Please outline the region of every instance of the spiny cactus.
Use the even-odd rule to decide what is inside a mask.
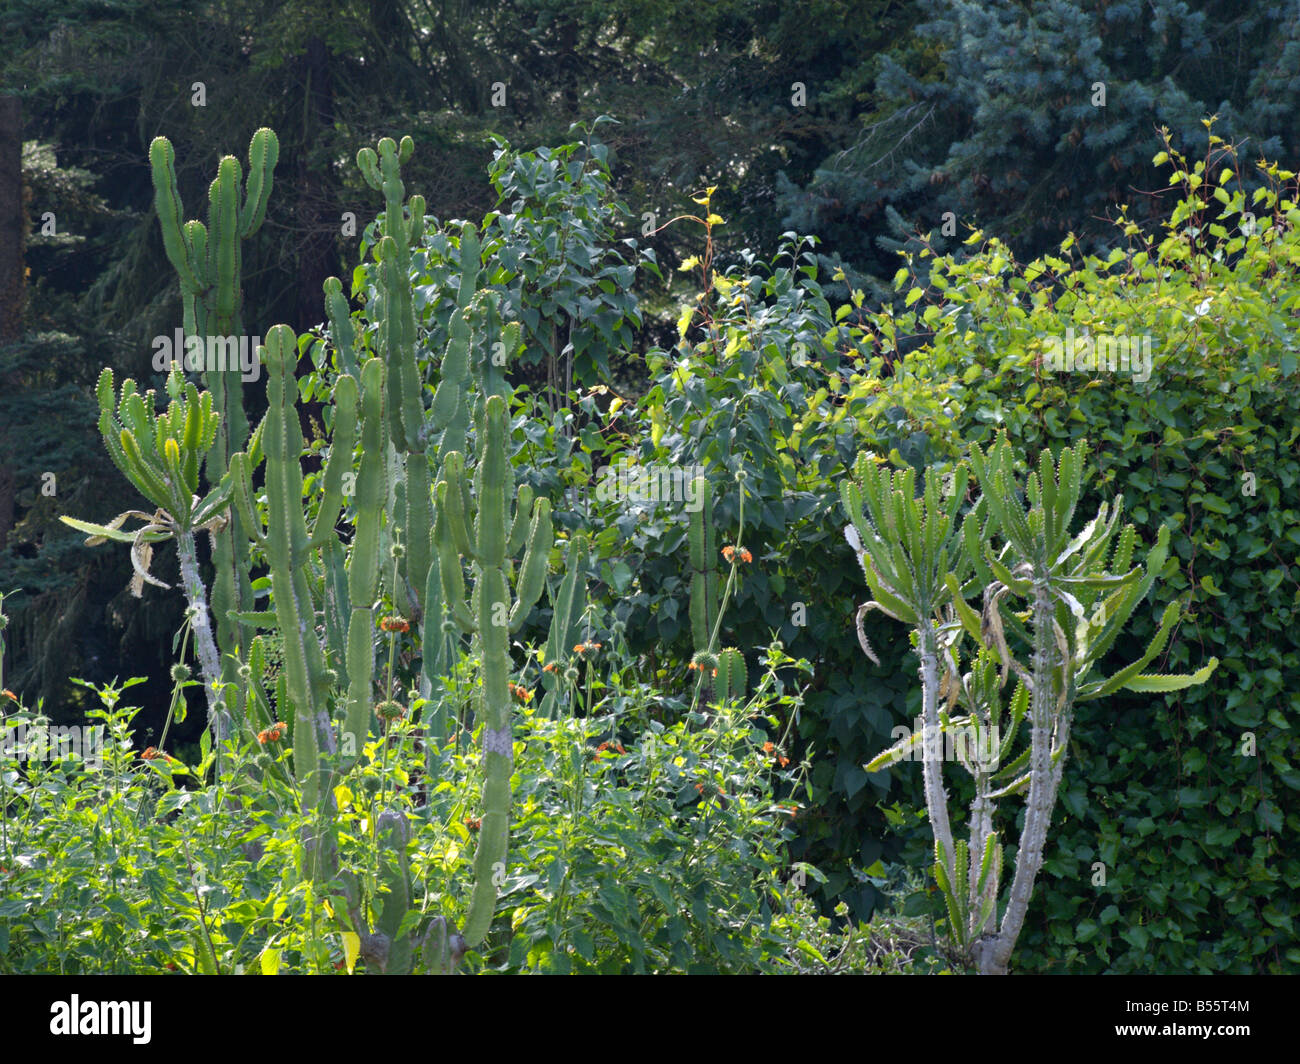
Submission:
[[[208,224],[185,220],[174,167],[174,149],[165,137],[156,137],[149,148],[156,205],[165,251],[179,278],[187,337],[242,338],[242,241],[254,236],[264,219],[278,156],[278,139],[269,128],[256,131],[250,142],[248,175],[241,195],[242,166],[234,156],[224,156],[209,190]],[[228,526],[214,535],[213,560],[215,574],[212,591],[223,683],[238,684],[239,653],[245,653],[256,630],[235,616],[253,610],[249,563],[238,516],[233,516]],[[212,365],[205,369],[204,380],[223,428],[213,441],[207,458],[210,477],[218,478],[225,473],[229,457],[246,446],[249,428],[243,405],[240,367]]]
[[[267,371],[268,411],[250,439],[238,380],[210,366],[207,393],[169,377],[172,406],[160,417],[128,380],[118,400],[109,372],[100,380],[101,429],[114,460],[156,508],[155,514],[131,511],[104,527],[67,520],[93,536],[131,542],[139,579],[148,579],[149,545],[176,535],[217,737],[232,735],[228,695],[249,740],[278,716],[292,723],[293,772],[311,820],[303,872],[321,882],[339,878],[345,893],[335,916],[361,940],[362,955],[382,971],[410,971],[419,945],[431,969],[450,971],[468,947],[483,940],[493,915],[509,826],[512,747],[509,634],[518,631],[545,589],[553,536],[549,501],[515,489],[507,446],[508,387],[502,365],[519,349],[519,325],[501,322],[496,299],[477,296],[478,236],[468,225],[461,235],[464,272],[439,385],[428,416],[416,356],[409,276],[410,252],[422,238],[424,205],[418,196],[404,206],[399,170],[414,148],[408,137],[398,146],[387,138],[357,157],[365,178],[385,195],[383,234],[375,251],[380,276],[378,356],[368,357],[337,278],[324,283],[325,304],[340,365],[324,419],[333,434],[316,496],[306,505],[296,381],[299,341],[288,326],[273,327],[258,352]],[[387,596],[417,622],[424,604],[423,684],[441,683],[469,636],[484,666],[478,714],[483,730],[483,807],[474,881],[464,935],[439,917],[425,923],[423,934],[399,934],[414,899],[407,856],[409,825],[401,810],[385,809],[376,820],[383,894],[372,933],[356,877],[339,872],[333,838],[335,773],[349,768],[374,732],[374,607]],[[240,245],[262,222],[277,150],[273,134],[259,130],[250,153],[250,176],[242,199],[238,161],[224,159],[210,193],[209,224],[183,222],[171,146],[160,138],[150,149],[164,242],[181,281],[187,329],[193,336],[239,332]],[[563,578],[550,642],[567,637],[580,612],[586,543],[578,538],[569,551],[575,570]],[[212,638],[192,540],[200,528],[214,534],[216,640]],[[269,568],[273,611],[253,611],[247,573],[256,556]],[[431,748],[446,737],[432,713],[423,721]],[[335,529],[347,505],[354,536],[346,547]],[[282,661],[271,692],[265,666],[270,646]],[[147,523],[134,535],[119,528],[130,516]],[[474,350],[474,330],[481,325],[492,342]],[[474,427],[474,468],[462,457]],[[200,472],[216,487],[197,499]],[[255,488],[255,474],[264,465],[264,499]],[[435,454],[440,474],[435,494],[430,482]],[[359,443],[354,493],[347,487]]]
[[[524,555],[513,596],[508,589],[505,570],[507,546],[525,537],[511,532],[523,527],[528,515],[520,510],[508,521],[513,478],[506,449],[506,408],[501,396],[491,396],[485,404],[485,426],[481,435],[473,501],[472,538],[469,530],[471,515],[465,501],[463,460],[457,451],[449,453],[436,489],[439,503],[434,535],[438,551],[442,599],[453,622],[467,634],[473,635],[481,656],[483,677],[478,712],[482,735],[484,777],[480,833],[474,868],[475,880],[463,934],[468,947],[481,943],[491,922],[498,890],[497,871],[505,860],[510,807],[510,776],[513,764],[512,707],[509,684],[512,671],[508,643],[509,633],[518,629],[542,592],[552,539],[549,499],[540,498],[533,502]],[[463,562],[469,563],[474,586],[466,601]]]
[[[248,535],[266,552],[272,585],[276,624],[282,639],[287,695],[294,714],[292,734],[295,772],[302,791],[304,808],[315,810],[329,794],[329,783],[321,762],[321,752],[335,753],[335,741],[328,705],[333,684],[316,631],[316,608],[307,580],[309,553],[335,534],[333,525],[342,504],[341,484],[344,465],[350,467],[357,401],[355,380],[345,374],[336,383],[334,393],[334,445],[324,474],[324,495],[310,536],[303,510],[302,435],[296,403],[297,338],[287,325],[272,327],[259,354],[267,368],[268,409],[257,435],[266,466],[265,480],[269,520],[264,525],[253,505],[251,473],[254,464],[248,453],[236,452],[231,461],[236,505]]]
[[[721,650],[717,657],[717,673],[715,689],[719,700],[744,698],[747,687],[747,675],[744,655],[739,649],[732,647]]]
[[[709,651],[718,614],[718,554],[713,517],[712,495],[709,481],[703,477],[696,477],[694,490],[702,505],[690,514],[688,531],[691,572],[690,595],[690,615],[694,642],[697,651]]]
[[[347,591],[351,607],[346,654],[349,687],[344,728],[344,755],[359,755],[370,731],[374,660],[374,631],[373,604],[376,600],[381,557],[380,550],[382,512],[387,495],[386,446],[383,417],[385,366],[380,358],[371,358],[362,368],[361,412],[361,465],[356,481],[355,532],[347,567]]]
[[[564,668],[572,656],[580,628],[581,617],[585,609],[586,585],[583,575],[586,569],[589,547],[585,536],[576,536],[570,543],[566,554],[565,573],[551,597],[553,613],[544,654],[546,669],[542,675],[543,684],[547,691],[539,709],[539,714],[548,719],[554,719],[564,687],[562,680]]]

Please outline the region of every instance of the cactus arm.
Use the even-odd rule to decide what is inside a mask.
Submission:
[[[444,461],[442,478],[447,484],[445,497],[440,497],[440,505],[454,549],[469,560],[474,560],[476,556],[469,534],[465,509],[467,494],[464,485],[464,460],[460,452],[451,452]]]
[[[263,127],[254,132],[249,149],[249,164],[244,201],[239,210],[239,236],[245,240],[259,229],[264,219],[272,183],[272,175],[278,159],[278,139],[271,129]]]
[[[268,371],[268,412],[263,435],[268,503],[273,518],[267,531],[267,548],[278,628],[282,637],[288,695],[294,718],[294,765],[306,810],[330,802],[319,753],[332,750],[333,742],[326,702],[329,687],[322,653],[315,629],[315,613],[306,578],[308,535],[302,506],[303,478],[300,460],[303,442],[295,401],[294,371],[297,360],[297,339],[287,325],[272,328],[263,349]]]
[[[386,492],[385,444],[382,406],[385,368],[382,360],[376,357],[368,360],[362,370],[361,389],[361,463],[356,486],[356,536],[349,565],[349,594],[354,608],[371,606],[375,598],[380,557],[379,532]]]
[[[708,478],[698,477],[695,481],[696,496],[701,500],[701,507],[690,514],[688,533],[691,572],[690,595],[690,614],[693,637],[697,651],[709,650],[712,631],[717,614],[717,584],[716,535],[713,525],[712,493]]]
[[[358,394],[356,380],[346,373],[335,382],[333,398],[335,416],[330,454],[325,466],[323,480],[323,495],[312,530],[309,546],[313,549],[322,547],[328,538],[335,534],[334,529],[343,505],[343,480],[345,472],[351,471],[355,436]]]
[[[549,500],[544,497],[538,499],[534,505],[533,520],[527,542],[527,547],[516,588],[516,599],[511,611],[509,629],[511,633],[517,632],[537,601],[544,586],[549,556],[553,543],[553,533]]]
[[[429,462],[424,454],[416,452],[407,456],[406,468],[405,516],[406,551],[405,556],[405,575],[417,599],[422,598],[428,576],[432,555],[433,519]]]
[[[380,528],[386,492],[386,446],[383,405],[385,367],[382,359],[375,357],[367,360],[361,372],[361,465],[357,482],[355,534],[348,564],[347,590],[351,608],[347,639],[346,658],[348,689],[344,728],[346,754],[359,758],[371,725],[374,658],[374,622],[372,609],[377,594],[380,553]]]
[[[452,314],[449,324],[449,338],[441,369],[441,376],[432,401],[432,429],[443,433],[451,427],[459,410],[465,406],[465,391],[469,373],[470,331],[461,310],[457,309]],[[462,427],[461,435],[443,440],[440,450],[441,458],[453,450],[461,450],[465,444]]]
[[[201,286],[191,254],[193,254],[183,235],[183,213],[174,166],[174,150],[167,138],[159,136],[151,143],[149,152],[155,191],[155,204],[167,256],[180,278],[182,288],[190,292],[196,292]]]
[[[449,639],[443,630],[444,616],[439,556],[435,553],[428,573],[424,601],[421,671],[425,694],[431,701],[424,710],[423,721],[428,739],[429,777],[434,779],[433,762],[437,746],[447,739],[449,722],[447,718],[445,699],[441,687],[441,680],[450,668]]]
[[[716,687],[719,699],[740,699],[744,697],[747,687],[747,672],[743,653],[738,648],[725,648],[718,653],[718,674]]]
[[[254,490],[252,485],[249,459],[246,453],[239,452],[232,456],[230,464],[233,484],[233,497],[237,511],[240,515],[245,531],[261,549],[267,546],[266,525],[258,516],[254,504]]]
[[[461,282],[457,297],[457,308],[464,312],[469,306],[477,288],[477,281],[481,266],[481,249],[476,228],[471,222],[465,222],[459,246],[460,254]]]
[[[351,319],[348,302],[342,291],[342,284],[337,277],[328,277],[323,284],[327,315],[330,325],[330,334],[335,348],[339,355],[341,368],[349,375],[357,376],[360,371],[356,349],[356,331]]]
[[[408,852],[409,840],[409,826],[405,815],[400,810],[386,809],[377,818],[377,837],[380,861],[380,878],[386,888],[376,925],[376,932],[386,938],[388,947],[382,967],[385,974],[409,974],[413,960],[413,944],[411,935],[399,935],[402,920],[411,907],[412,894]]]
[[[515,513],[511,526],[507,546],[507,553],[513,557],[530,537],[531,523],[535,516],[533,512],[534,494],[532,488],[526,484],[521,484],[517,491]]]
[[[240,261],[238,228],[240,164],[233,156],[226,156],[220,162],[217,176],[211,184],[209,193],[208,250],[209,275],[215,285],[213,309],[216,336],[228,337],[236,334],[235,320],[238,310]]]
[[[438,509],[434,530],[439,562],[438,567],[442,589],[442,599],[457,625],[463,632],[474,632],[476,627],[474,617],[466,603],[466,592],[460,556],[455,545],[455,537],[448,528],[448,505],[446,500],[451,493],[446,480],[440,480],[436,487]]]

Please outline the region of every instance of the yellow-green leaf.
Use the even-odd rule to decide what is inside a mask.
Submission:
[[[345,955],[345,963],[347,972],[351,975],[360,953],[360,937],[354,932],[343,932],[342,936]]]

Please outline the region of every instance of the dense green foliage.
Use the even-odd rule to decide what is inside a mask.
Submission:
[[[83,720],[110,677],[148,674],[132,739],[125,711],[112,718],[119,747],[104,771],[5,766],[0,959],[12,970],[320,970],[364,956],[330,892],[394,934],[461,919],[470,900],[479,794],[511,811],[509,879],[475,917],[489,932],[466,967],[504,971],[867,970],[959,964],[911,933],[946,928],[948,913],[918,875],[935,859],[919,771],[865,767],[921,709],[916,655],[903,628],[872,612],[855,634],[863,575],[844,536],[839,491],[858,457],[942,477],[1004,430],[1022,465],[1087,439],[1099,470],[1079,509],[1123,503],[1146,548],[1167,534],[1171,556],[1101,671],[1127,664],[1175,603],[1179,623],[1151,672],[1189,673],[1220,659],[1207,683],[1171,693],[1123,692],[1080,706],[1033,903],[1012,964],[1017,972],[1300,972],[1296,714],[1300,707],[1300,227],[1295,170],[1300,7],[1251,3],[817,3],[812,14],[770,4],[460,4],[430,30],[420,4],[262,5],[131,0],[105,9],[78,3],[18,4],[0,17],[16,48],[0,64],[0,90],[23,96],[30,277],[26,332],[0,353],[0,538],[5,728],[38,709],[57,724]],[[127,550],[90,550],[57,520],[146,506],[109,463],[93,429],[102,366],[162,393],[148,338],[169,335],[183,314],[157,226],[144,148],[156,132],[172,137],[179,197],[200,213],[214,151],[267,124],[284,138],[275,195],[243,246],[239,305],[249,333],[267,333],[274,389],[243,388],[250,426],[272,405],[274,454],[250,440],[238,516],[253,534],[256,651],[227,633],[226,696],[181,678],[193,636],[175,589],[130,595]],[[478,525],[488,392],[507,410],[489,494],[546,511],[553,547],[523,552],[527,521],[506,524],[510,550],[484,567]],[[346,425],[350,379],[403,332],[370,462],[385,478],[362,507],[340,479],[368,468]],[[537,710],[517,708],[515,763],[487,786],[465,743],[485,675],[503,712],[506,674],[539,695]],[[293,759],[255,737],[278,718],[308,727],[315,700],[383,734],[353,762],[317,755],[290,733]],[[407,188],[380,217],[366,176],[337,163],[387,127],[413,130]],[[291,876],[304,857],[298,801],[315,765],[345,784],[316,794],[340,848],[333,886]],[[413,420],[464,388],[464,482]],[[508,645],[481,645],[479,585],[518,587]],[[445,476],[470,522],[406,545]],[[252,730],[217,747],[190,706],[235,698]],[[190,543],[160,542],[146,565],[170,583]],[[698,474],[710,487],[707,557],[690,491]],[[324,654],[300,675],[298,637],[319,623]],[[217,755],[266,789],[219,789]],[[443,594],[438,543],[469,577]],[[347,602],[353,558],[381,559]],[[378,640],[373,623],[392,613],[418,622]],[[164,735],[178,760],[129,758]],[[294,548],[298,517],[312,526],[310,552]],[[1063,369],[1061,357],[1128,359]],[[195,78],[220,106],[191,105]],[[281,542],[271,507],[296,521]],[[451,714],[468,731],[442,745]],[[194,496],[218,487],[216,462]]]

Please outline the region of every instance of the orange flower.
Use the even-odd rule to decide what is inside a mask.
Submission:
[[[471,830],[479,830],[481,827],[481,818],[469,817],[468,816],[464,818],[465,825]]]
[[[789,758],[784,756],[778,756],[777,760],[778,766],[784,768],[789,764]]]
[[[580,655],[586,656],[589,652],[594,653],[602,649],[602,643],[582,643],[575,645],[574,652]]]
[[[508,685],[511,693],[515,697],[520,701],[526,704],[530,703],[533,698],[533,692],[523,686],[512,683]]]
[[[739,548],[729,545],[722,548],[722,553],[725,560],[731,562],[737,559],[743,563],[747,563],[752,562],[752,555],[748,549],[744,548]]]
[[[142,759],[147,760],[152,760],[159,756],[159,751],[154,747],[151,746],[146,748],[141,755]]]
[[[546,664],[543,668],[542,672],[555,672],[558,670],[554,662]]]
[[[763,743],[763,751],[766,753],[771,753],[774,749],[774,744],[770,741]]]
[[[726,561],[731,562],[735,552],[735,548],[731,545],[727,545],[722,548],[722,555]]]
[[[410,627],[409,623],[406,619],[396,616],[390,616],[381,620],[380,625],[381,629],[388,632],[408,632]]]
[[[277,742],[281,740],[287,730],[287,725],[281,722],[275,722],[268,728],[258,733],[257,737],[260,744],[265,745],[270,742]]]
[[[8,689],[4,689],[0,694],[15,702],[19,701],[18,696]]]

